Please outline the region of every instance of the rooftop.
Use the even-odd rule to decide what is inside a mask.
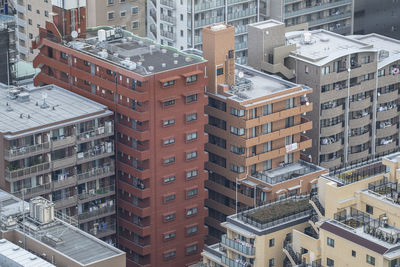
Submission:
[[[251,26],[260,29],[264,29],[279,25],[284,25],[284,23],[273,19],[268,19],[270,20],[258,22],[256,23],[252,23]]]
[[[377,49],[373,49],[371,44],[324,30],[313,30],[315,31],[306,32],[298,31],[286,33],[287,45],[296,44],[296,50],[291,52],[290,56],[297,59],[308,62],[314,65],[322,66],[338,58],[355,53],[373,51]]]
[[[378,63],[378,68],[382,68],[391,63],[400,60],[400,41],[395,39],[377,34],[367,34],[369,35],[351,36],[351,37],[358,40],[368,44],[373,45],[375,49],[379,50],[378,58],[379,56]]]
[[[295,163],[287,164],[284,166],[261,172],[257,172],[257,173],[251,176],[256,179],[257,179],[269,184],[275,184],[279,183],[312,173],[319,171],[323,171],[325,169],[311,163],[306,162],[302,160],[300,160]]]
[[[20,247],[5,239],[0,239],[0,262],[6,266],[15,266],[28,267],[32,266],[39,267],[54,267],[56,266],[40,258],[26,250]]]
[[[27,86],[21,87],[13,87],[0,84],[0,132],[6,134],[15,134],[24,131],[30,130],[52,124],[64,122],[84,116],[89,116],[103,111],[107,113],[112,114],[105,106],[68,91],[55,85],[49,85],[41,87],[31,87]]]
[[[66,46],[71,47],[77,50],[131,71],[143,76],[149,75],[196,64],[202,62],[206,61],[201,57],[183,52],[175,48],[154,43],[154,41],[147,38],[142,38],[119,28],[104,27],[88,28],[88,36],[93,36],[84,40],[80,39],[66,43]],[[46,36],[54,40],[51,36]]]
[[[0,203],[1,211],[0,222],[2,229],[14,229],[22,233],[25,227],[27,236],[34,239],[38,242],[49,247],[83,265],[90,264],[124,254],[122,251],[71,225],[57,218],[48,223],[39,223],[27,214],[25,216],[25,220],[22,220],[22,200],[0,189]],[[26,213],[29,213],[29,203],[25,202],[24,206]]]

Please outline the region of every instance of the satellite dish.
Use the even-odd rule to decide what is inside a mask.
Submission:
[[[75,39],[76,38],[78,37],[78,32],[76,31],[72,31],[71,33],[71,37]]]
[[[244,77],[244,73],[243,72],[239,72],[238,76],[240,77],[238,78],[243,78]]]

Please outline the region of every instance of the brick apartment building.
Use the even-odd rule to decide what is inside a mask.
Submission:
[[[209,154],[209,160],[206,164],[206,168],[209,173],[209,179],[206,184],[209,194],[206,204],[209,210],[209,215],[206,219],[206,224],[209,228],[209,242],[215,242],[226,230],[219,224],[225,221],[227,216],[234,214],[237,210],[262,205],[277,199],[309,193],[316,185],[318,176],[326,171],[321,168],[307,162],[307,158],[301,157],[301,152],[311,147],[312,141],[302,134],[312,129],[312,122],[304,118],[303,114],[313,111],[313,104],[308,102],[307,95],[312,92],[312,88],[291,83],[244,66],[234,64],[234,27],[227,25],[216,25],[203,29],[203,56],[208,61],[207,74],[209,81],[207,92],[209,102],[205,109],[209,119],[206,129],[209,139],[206,149]]]
[[[172,48],[158,45],[127,32],[107,28],[98,32],[98,36],[79,41],[65,42],[58,33],[54,24],[48,22],[45,29],[40,29],[40,36],[34,46],[40,50],[40,54],[34,59],[34,67],[41,67],[41,72],[35,79],[35,84],[54,84],[103,104],[115,113],[115,130],[118,208],[118,217],[117,242],[120,248],[127,252],[127,266],[184,266],[199,260],[206,232],[203,222],[207,212],[203,205],[207,194],[204,188],[204,163],[206,159],[203,145],[206,141],[204,108],[207,98],[204,94],[204,89],[208,82],[206,74],[206,61],[200,57],[180,52]]]

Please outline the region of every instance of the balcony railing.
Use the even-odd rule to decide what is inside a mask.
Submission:
[[[285,19],[297,16],[315,12],[319,11],[324,10],[342,5],[351,4],[352,2],[352,0],[340,0],[342,1],[331,2],[333,3],[328,3],[317,5],[311,7],[307,7],[294,11],[285,13]]]
[[[66,187],[75,185],[77,180],[76,181],[76,176],[71,176],[61,180],[54,180],[53,183],[53,189],[56,190],[63,187]]]
[[[234,260],[235,259],[231,259],[224,255],[222,255],[221,260],[221,262],[225,265],[229,266],[230,267],[249,267],[252,265],[248,262],[243,261],[238,258]]]
[[[28,188],[20,190],[20,191],[13,193],[16,197],[23,199],[27,199],[32,197],[35,195],[39,195],[44,194],[51,191],[51,184],[49,183],[41,185],[32,188]]]
[[[171,8],[175,8],[175,1],[171,0],[161,0],[160,3],[162,5],[163,5],[167,6]]]
[[[115,193],[115,187],[114,185],[110,185],[110,186],[103,187],[98,189],[89,189],[88,192],[85,192],[78,195],[79,200],[83,200],[93,198],[98,198],[110,193]]]
[[[84,141],[82,140],[88,139],[99,136],[104,135],[111,134],[115,131],[113,131],[113,126],[114,125],[110,124],[106,126],[97,127],[99,128],[94,129],[78,134],[77,139],[80,141]]]
[[[50,170],[51,165],[49,162],[45,162],[45,163],[38,164],[34,166],[28,167],[23,168],[15,170],[6,170],[5,173],[5,177],[8,179],[16,179],[25,176],[29,176],[27,175],[33,176],[41,172],[45,171]]]
[[[83,213],[78,215],[78,219],[80,220],[84,220],[100,216],[104,214],[115,212],[115,206],[113,205],[105,207],[96,209],[91,208],[94,210],[87,212]]]
[[[243,241],[239,240],[235,240],[229,239],[226,235],[222,235],[222,244],[226,245],[229,247],[242,253],[250,256],[254,256],[255,254],[255,247],[252,245]]]
[[[87,159],[92,158],[105,154],[109,153],[113,153],[114,149],[113,144],[111,146],[106,149],[105,147],[99,147],[96,149],[92,149],[86,152],[81,152],[77,153],[77,160],[80,161]]]
[[[116,226],[113,222],[113,224],[106,224],[102,225],[100,222],[99,226],[92,229],[90,229],[90,233],[95,236],[99,238],[107,236],[112,234],[116,232]]]
[[[71,196],[63,199],[53,200],[56,209],[60,209],[65,207],[70,206],[76,205],[77,200],[77,196],[75,195],[76,196]]]
[[[112,165],[102,167],[94,168],[93,168],[86,172],[80,173],[77,174],[78,181],[79,180],[89,179],[91,178],[103,175],[108,175],[106,174],[112,175],[115,173],[114,164],[110,164]]]
[[[48,149],[50,149],[50,143],[47,142],[45,143],[35,145],[22,147],[9,149],[4,151],[4,155],[6,159],[13,159],[13,158],[38,152]]]

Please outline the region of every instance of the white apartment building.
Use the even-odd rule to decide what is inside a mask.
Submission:
[[[247,63],[247,25],[253,23],[271,18],[283,21],[289,26],[303,24],[312,29],[324,29],[334,31],[341,34],[351,34],[353,30],[353,0],[147,0],[147,35],[158,42],[181,49],[191,48],[202,49],[202,39],[201,28],[217,23],[225,23],[235,26],[235,40],[236,62],[242,64]]]

